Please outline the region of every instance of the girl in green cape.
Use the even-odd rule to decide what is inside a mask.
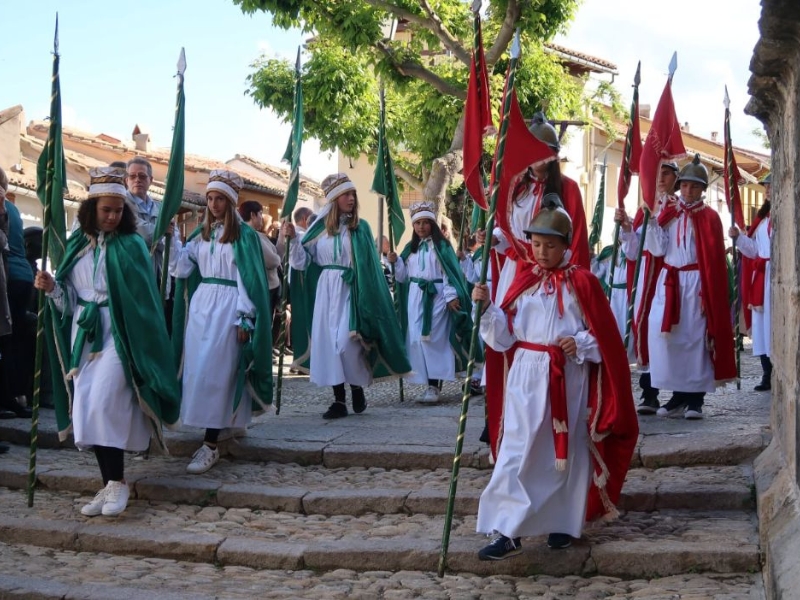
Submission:
[[[310,357],[310,380],[317,386],[333,386],[334,401],[322,418],[333,419],[347,416],[345,384],[351,385],[353,411],[360,414],[367,407],[363,387],[370,385],[375,377],[403,375],[410,370],[398,322],[371,232],[367,223],[359,218],[355,186],[345,174],[339,173],[326,178],[322,183],[328,202],[301,241],[296,239],[294,228],[289,222],[284,225],[284,236],[292,239],[290,250],[290,264],[293,269],[306,272],[308,314],[298,316],[300,322],[308,324],[306,335],[294,335],[295,365]],[[295,311],[307,305],[298,304]]]
[[[271,403],[272,375],[271,316],[268,287],[261,246],[256,232],[240,220],[236,207],[243,182],[240,176],[230,171],[216,170],[211,172],[206,190],[207,208],[203,221],[180,252],[172,273],[178,280],[173,321],[173,341],[183,346],[177,356],[183,356],[183,403],[181,417],[183,424],[205,429],[204,442],[196,452],[187,468],[187,473],[198,474],[208,471],[219,459],[218,440],[223,429],[243,430],[251,420],[254,401],[256,410],[264,409]]]
[[[54,399],[60,438],[65,439],[71,427],[77,448],[94,450],[105,486],[81,511],[84,516],[116,516],[125,510],[130,491],[124,477],[124,451],[140,452],[148,449],[151,433],[162,443],[161,422],[174,426],[178,419],[180,396],[162,308],[152,271],[151,259],[143,241],[137,233],[135,216],[125,201],[124,170],[111,167],[92,169],[88,199],[81,204],[78,214],[80,229],[72,234],[55,278],[47,272],[36,274],[35,287],[45,291],[52,302],[45,311],[53,365],[60,365],[64,378],[54,377]]]

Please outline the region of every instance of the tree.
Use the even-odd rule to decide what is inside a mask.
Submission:
[[[322,149],[354,156],[374,154],[379,114],[379,88],[385,86],[387,101],[387,137],[395,149],[397,176],[444,207],[453,176],[462,168],[463,112],[472,43],[472,16],[468,2],[458,0],[232,0],[246,13],[268,11],[277,27],[299,27],[313,37],[307,46],[311,56],[303,66],[306,135],[319,138]],[[508,57],[507,50],[518,25],[522,30],[523,52],[516,86],[523,111],[529,115],[547,104],[549,118],[572,119],[585,116],[588,102],[597,102],[597,98],[584,98],[582,83],[569,76],[556,57],[543,44],[565,29],[577,8],[578,0],[502,0],[490,2],[483,17],[484,37],[495,111],[498,111]],[[250,95],[259,106],[271,108],[286,121],[292,116],[293,65],[288,61],[262,58],[256,61],[248,81]],[[402,22],[412,33],[409,41],[389,40],[387,32],[394,19]],[[608,97],[611,86],[601,86],[598,93]]]

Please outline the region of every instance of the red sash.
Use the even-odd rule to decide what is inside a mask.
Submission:
[[[521,341],[517,341],[514,345],[514,350],[521,348],[529,350],[547,353],[550,357],[549,374],[549,390],[556,461],[555,465],[557,470],[562,471],[566,469],[568,454],[568,416],[565,379],[565,372],[566,356],[559,345],[545,345]]]
[[[763,309],[765,294],[765,278],[766,266],[770,259],[759,257],[751,260],[752,268],[752,281],[749,300],[748,307],[752,309]]]
[[[680,283],[679,272],[698,271],[700,267],[696,263],[683,266],[684,267],[675,267],[664,262],[663,268],[666,272],[664,283],[665,289],[665,307],[662,321],[661,332],[670,332],[673,326],[680,322]]]

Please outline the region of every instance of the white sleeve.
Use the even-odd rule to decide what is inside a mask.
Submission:
[[[443,284],[442,291],[446,304],[459,297],[456,290],[450,283],[446,273],[443,272]]]
[[[655,219],[651,219],[648,224],[648,228],[645,236],[644,249],[649,251],[654,256],[665,256],[667,251],[668,241],[668,234],[666,230],[659,225]]]
[[[480,330],[481,336],[487,345],[496,351],[501,352],[510,349],[516,341],[515,337],[508,327],[508,323],[506,315],[501,309],[494,304],[490,303],[480,319]]]
[[[743,256],[753,259],[754,258],[758,258],[758,247],[756,241],[744,234],[740,234],[736,240],[736,247]]]
[[[250,299],[240,273],[237,268],[236,280],[238,293],[237,304],[237,320],[232,324],[241,327],[247,330],[253,330],[253,320],[256,316],[256,307]]]
[[[577,347],[577,352],[576,356],[571,358],[576,364],[582,364],[586,361],[596,363],[602,362],[602,360],[596,338],[587,330],[579,332],[572,336],[576,343]]]
[[[297,237],[291,238],[290,244],[289,263],[291,268],[298,271],[305,271],[311,262],[312,260],[312,253],[315,253],[314,246],[312,246],[311,250],[306,249]]]
[[[178,245],[178,252],[175,252],[176,257],[175,261],[170,260],[170,275],[177,278],[187,278],[197,267],[197,258],[198,244],[196,240],[188,241],[182,248]]]
[[[405,263],[402,256],[398,255],[397,260],[395,263],[395,270],[394,274],[396,282],[401,283],[406,282],[408,275],[408,271]]]
[[[473,283],[474,271],[474,263],[471,256],[467,255],[465,258],[459,261],[459,264],[467,282]]]
[[[497,245],[496,245],[491,248],[499,254],[505,254],[511,245],[506,238],[505,235],[500,228],[494,228],[492,234],[499,240]]]
[[[632,229],[633,230],[627,232],[620,230],[620,236],[621,246],[625,255],[628,260],[634,261],[637,259],[638,255],[640,240],[638,233]]]

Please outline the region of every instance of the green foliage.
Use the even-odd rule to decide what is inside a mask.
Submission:
[[[467,86],[468,66],[445,50],[436,25],[418,1],[406,0],[232,0],[246,13],[268,11],[277,27],[299,27],[316,37],[306,50],[310,55],[303,66],[306,135],[318,138],[324,151],[338,149],[347,155],[373,154],[377,144],[380,84],[385,85],[387,100],[387,136],[399,165],[420,176],[425,165],[448,151],[463,111],[463,94]],[[554,55],[544,50],[543,43],[565,29],[574,15],[579,0],[528,0],[519,2],[521,14],[518,22],[523,32],[523,53],[516,84],[523,113],[528,117],[547,103],[549,118],[574,119],[585,115],[586,106],[582,82],[571,78]],[[292,111],[293,63],[263,58],[254,62],[247,92],[259,106],[271,108],[288,123]],[[472,45],[472,15],[466,0],[427,0],[440,22],[468,55]],[[499,0],[488,4],[483,25],[485,49],[491,48],[504,21],[508,0]],[[384,31],[395,16],[383,9],[389,6],[406,13],[409,40],[384,40]],[[498,59],[490,74],[496,124],[508,58],[507,53]],[[492,152],[492,140],[486,140],[486,150]],[[449,91],[459,90],[460,98]]]

